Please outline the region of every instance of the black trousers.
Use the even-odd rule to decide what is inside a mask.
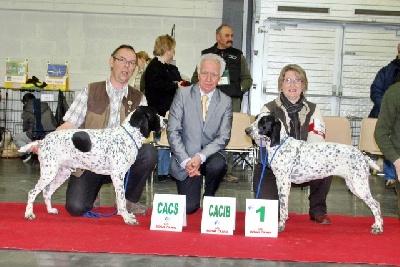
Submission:
[[[176,180],[177,184],[178,194],[182,195],[186,195],[186,213],[191,214],[197,211],[200,207],[201,195],[201,191],[203,180],[202,176],[205,175],[205,189],[204,196],[214,196],[219,187],[220,183],[225,175],[227,170],[227,165],[225,157],[220,153],[216,153],[211,156],[201,165],[200,170],[201,176],[189,177],[182,181]]]
[[[293,187],[305,186],[310,185],[309,206],[309,212],[310,216],[317,216],[327,214],[327,208],[326,201],[327,195],[329,191],[333,176],[329,176],[323,179],[314,180],[304,184],[298,185],[292,184]],[[270,168],[265,168],[264,175],[261,184],[260,183],[263,166],[260,162],[255,167],[253,179],[253,190],[255,198],[264,199],[279,200],[278,193],[275,176]]]
[[[85,213],[93,208],[93,203],[102,185],[107,183],[111,183],[111,179],[110,176],[97,174],[86,170],[80,177],[72,176],[70,177],[66,193],[66,210],[73,216],[81,216]],[[127,200],[134,202],[138,202],[140,198],[147,179],[151,176],[151,174],[155,167],[157,160],[157,149],[152,145],[144,144],[139,150],[136,160],[130,169],[130,175],[125,194]]]

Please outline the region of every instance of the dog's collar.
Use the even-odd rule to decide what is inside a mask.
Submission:
[[[137,151],[139,149],[137,144],[135,140],[129,131],[122,125],[121,126],[125,131],[134,143],[136,147]]]
[[[271,165],[275,156],[277,152],[286,141],[289,137],[288,135],[287,135],[278,146],[276,150],[274,152],[272,156],[270,161],[268,163],[268,151],[266,146],[266,154],[264,159],[263,161],[262,152],[262,140],[260,137],[260,156],[262,165],[266,167],[271,167]]]

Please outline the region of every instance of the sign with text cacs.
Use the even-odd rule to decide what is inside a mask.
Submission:
[[[201,225],[201,233],[214,234],[229,235],[233,235],[233,230],[235,229],[236,209],[236,198],[228,197],[209,197],[205,196],[203,200],[203,209]]]
[[[164,194],[154,194],[153,207],[151,218],[150,230],[173,231],[177,232],[181,232],[183,226],[186,226],[186,195]]]

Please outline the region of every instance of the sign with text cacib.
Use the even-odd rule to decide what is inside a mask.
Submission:
[[[245,236],[254,237],[278,237],[278,200],[251,199],[247,199],[246,202],[245,225]]]
[[[236,198],[226,197],[209,197],[205,196],[203,200],[203,209],[201,225],[201,233],[213,234],[228,235],[233,235],[233,230],[235,229],[236,209]]]
[[[186,226],[186,195],[164,194],[154,194],[153,207],[151,218],[150,230],[172,231],[177,232],[181,232],[183,226]]]

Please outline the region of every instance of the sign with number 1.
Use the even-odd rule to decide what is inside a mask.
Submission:
[[[246,202],[245,227],[245,236],[256,237],[278,237],[278,200],[251,199],[247,199]]]

